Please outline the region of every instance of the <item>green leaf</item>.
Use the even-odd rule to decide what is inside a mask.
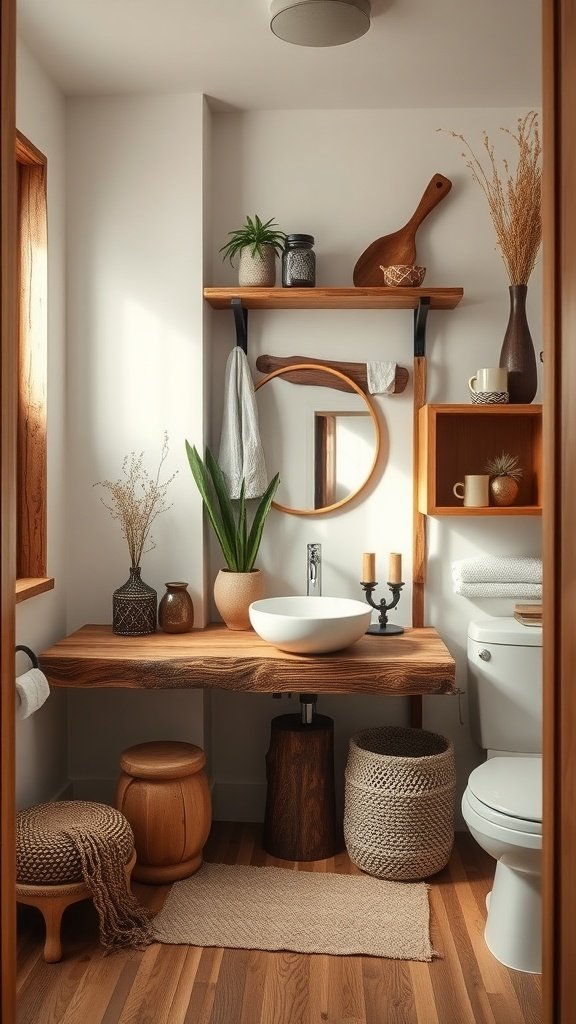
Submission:
[[[272,479],[258,505],[249,534],[248,527],[247,503],[245,496],[245,484],[243,480],[239,498],[236,502],[230,498],[222,470],[209,448],[205,449],[205,458],[203,462],[195,447],[186,442],[186,450],[192,474],[201,496],[209,519],[221,548],[228,568],[237,572],[247,572],[252,570],[260,545],[264,525],[279,483],[279,474]]]
[[[225,529],[221,518],[218,513],[211,488],[211,479],[195,447],[190,446],[186,440],[186,450],[192,474],[201,496],[210,522],[213,528],[228,567],[234,570],[236,559],[235,545],[230,541],[230,532]]]
[[[272,479],[260,501],[251,528],[247,543],[245,565],[246,563],[246,571],[250,571],[253,567],[260,546],[264,524],[269,512],[277,489],[280,481],[278,472]]]

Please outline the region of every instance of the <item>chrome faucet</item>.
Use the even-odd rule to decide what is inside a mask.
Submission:
[[[307,548],[307,596],[321,596],[322,589],[321,572],[321,543],[308,543]]]

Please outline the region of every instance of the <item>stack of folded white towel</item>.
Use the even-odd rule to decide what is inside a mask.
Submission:
[[[453,592],[469,597],[542,599],[542,559],[528,556],[483,556],[481,557],[457,560],[452,563]]]

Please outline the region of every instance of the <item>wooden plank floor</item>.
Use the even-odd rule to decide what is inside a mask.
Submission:
[[[358,957],[344,957],[174,946],[155,944],[142,951],[130,951],[104,956],[99,945],[96,914],[89,901],[67,909],[62,927],[64,958],[59,964],[46,965],[42,959],[43,927],[39,913],[30,907],[19,907],[18,992],[18,1024],[538,1024],[541,1020],[541,978],[506,969],[491,956],[484,943],[485,897],[491,886],[493,863],[468,834],[459,834],[449,866],[430,881],[431,938],[441,957],[425,963]],[[261,826],[215,823],[205,853],[208,860],[228,863],[289,865],[265,854],[260,845]],[[296,865],[300,870],[358,872],[344,852],[331,860]],[[154,909],[160,908],[168,888],[133,884],[136,895]]]

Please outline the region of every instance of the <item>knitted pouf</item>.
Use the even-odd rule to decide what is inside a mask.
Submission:
[[[365,730],[350,738],[345,779],[344,839],[350,858],[360,868],[370,874],[382,878],[407,881],[426,877],[442,869],[449,860],[454,838],[455,761],[452,744],[443,736],[423,730],[389,726]]]
[[[117,809],[101,803],[78,801],[64,801],[37,805],[19,812],[16,821],[16,853],[17,899],[38,906],[44,915],[48,930],[48,919],[45,900],[62,901],[65,893],[71,895],[62,908],[77,899],[91,896],[99,916],[101,942],[105,949],[140,946],[151,941],[151,928],[148,914],[135,899],[129,888],[129,875],[134,859],[134,837],[128,821]],[[49,916],[53,916],[55,910],[51,907]]]

